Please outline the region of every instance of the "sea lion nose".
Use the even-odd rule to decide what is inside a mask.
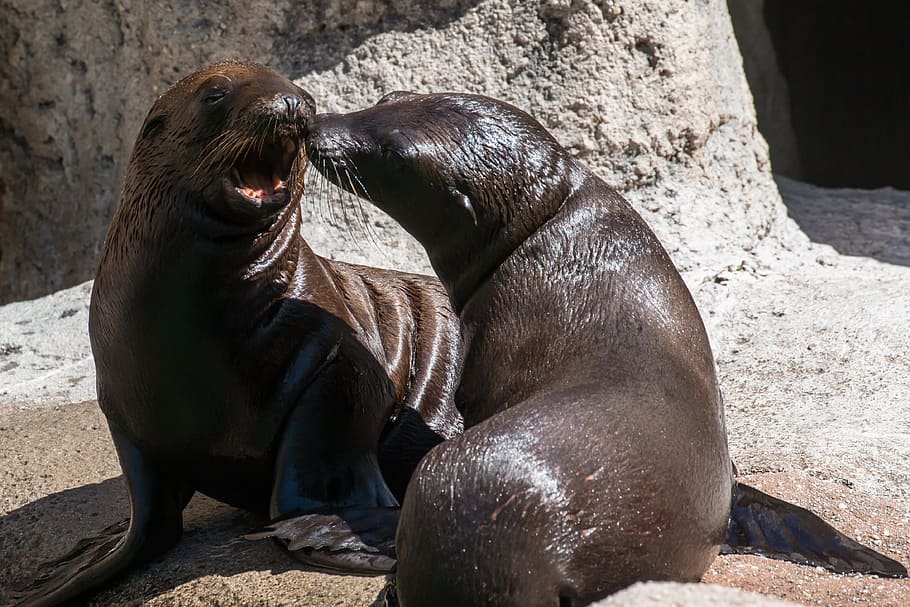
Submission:
[[[295,118],[302,104],[302,99],[296,95],[285,94],[282,98],[287,110],[287,114],[289,118]]]

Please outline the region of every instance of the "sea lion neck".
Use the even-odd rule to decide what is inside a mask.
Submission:
[[[160,309],[159,295],[166,292],[168,299],[178,302],[212,329],[212,335],[222,335],[218,339],[241,339],[263,318],[268,318],[290,287],[305,243],[299,237],[301,214],[299,202],[290,204],[275,215],[245,226],[226,224],[207,212],[208,207],[194,200],[194,195],[175,185],[151,188],[138,174],[130,177],[106,240],[96,275],[93,300],[118,303],[136,313],[153,319]],[[95,310],[96,320],[102,316],[119,317],[120,312]],[[206,314],[204,309],[216,300],[223,303],[215,307],[217,314]]]
[[[531,237],[557,215],[584,180],[584,173],[569,159],[563,159],[565,164],[561,165],[562,179],[545,191],[540,191],[536,197],[530,188],[526,191],[533,194],[510,202],[510,219],[504,224],[497,222],[485,229],[480,224],[467,233],[462,244],[453,246],[451,240],[440,238],[433,244],[425,244],[431,264],[449,294],[454,309],[460,313],[480,289],[484,288],[492,274]],[[502,194],[480,191],[476,199],[484,199]],[[542,175],[541,180],[550,177]]]

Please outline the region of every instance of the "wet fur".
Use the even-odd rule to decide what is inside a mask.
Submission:
[[[455,402],[465,418],[466,433],[438,446],[421,462],[406,496],[396,542],[399,556],[396,591],[404,607],[459,605],[585,605],[638,580],[698,580],[720,550],[755,553],[828,566],[837,571],[871,571],[886,575],[907,575],[903,566],[841,535],[812,514],[736,483],[728,455],[720,394],[708,339],[691,295],[656,236],[626,201],[589,170],[579,164],[530,116],[507,104],[480,95],[395,93],[359,113],[316,115],[306,140],[311,161],[331,180],[386,211],[422,243],[464,326],[467,352]]]
[[[336,525],[329,534],[284,538],[294,557],[319,569],[375,574],[388,571],[390,558],[375,560],[354,533],[370,520],[369,540],[382,547],[391,544],[400,500],[418,459],[437,443],[460,432],[463,421],[452,404],[462,353],[460,326],[439,283],[432,278],[330,261],[315,255],[301,238],[299,197],[306,165],[302,145],[287,176],[288,197],[252,206],[231,186],[230,169],[245,153],[260,151],[278,136],[299,140],[315,106],[307,93],[271,70],[254,64],[231,62],[207,67],[179,81],[153,104],[133,150],[121,199],[106,240],[93,288],[89,329],[96,366],[99,403],[108,421],[130,496],[131,520],[80,542],[73,551],[53,563],[17,597],[24,606],[55,605],[84,598],[119,575],[173,547],[182,533],[182,511],[195,491],[275,519],[299,518],[299,529],[309,520]]]

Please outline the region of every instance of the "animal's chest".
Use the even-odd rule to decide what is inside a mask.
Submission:
[[[155,301],[147,299],[130,306],[121,306],[115,316],[95,318],[93,345],[98,375],[99,401],[106,415],[140,445],[169,462],[191,461],[203,457],[255,460],[266,458],[272,449],[282,414],[268,411],[269,392],[264,389],[266,372],[237,346],[237,337],[219,322],[219,315],[214,311],[207,316],[190,302],[160,298]]]

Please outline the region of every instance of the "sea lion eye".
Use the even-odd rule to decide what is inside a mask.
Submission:
[[[403,160],[414,155],[416,151],[410,138],[396,128],[389,133],[385,140],[384,145],[382,145],[382,154],[385,159]]]
[[[227,95],[227,89],[218,88],[210,91],[204,98],[205,103],[212,105],[217,103]]]

